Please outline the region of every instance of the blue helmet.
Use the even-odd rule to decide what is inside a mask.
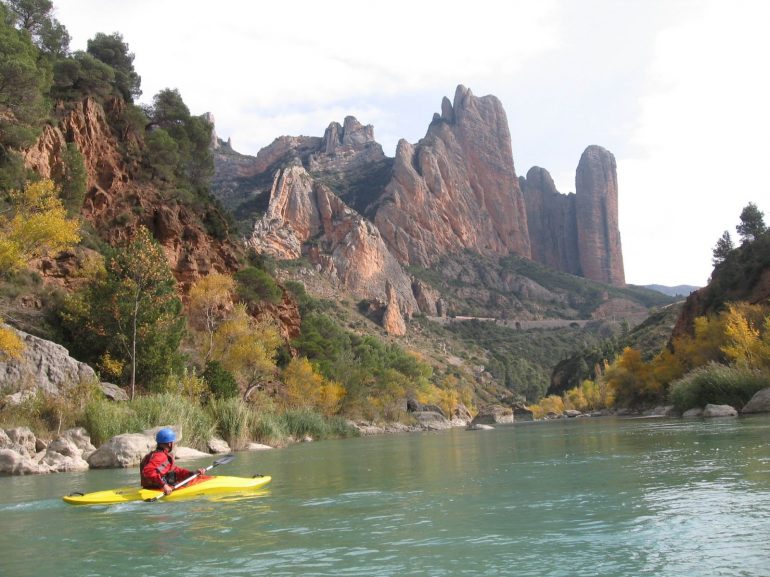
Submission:
[[[170,428],[161,428],[156,434],[155,439],[157,443],[171,443],[176,441],[176,433]]]

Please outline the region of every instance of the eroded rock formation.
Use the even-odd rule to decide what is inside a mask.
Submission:
[[[576,194],[565,194],[558,193],[550,174],[544,169],[535,166],[520,180],[525,199],[533,259],[558,270],[616,286],[624,286],[625,282],[621,243],[618,222],[618,189],[615,159],[611,153],[598,146],[589,146],[582,155],[576,173]]]
[[[592,145],[585,150],[578,165],[576,175],[576,204],[578,246],[582,276],[616,286],[623,286],[625,282],[618,218],[618,188],[616,162],[614,156],[602,147]]]
[[[441,115],[435,115],[426,135],[416,146],[403,140],[398,143],[392,178],[379,202],[374,220],[389,247],[401,263],[428,267],[442,254],[470,249],[482,254],[530,256],[530,245],[524,201],[514,169],[507,118],[499,100],[493,96],[476,97],[465,86],[457,86],[453,104],[444,97]]]
[[[294,164],[276,173],[266,214],[255,225],[249,244],[259,251],[281,259],[296,259],[304,254],[331,277],[336,279],[358,297],[387,301],[386,283],[391,283],[401,314],[410,315],[417,307],[411,288],[411,281],[386,247],[374,225],[349,207],[326,186],[317,182],[300,164]]]

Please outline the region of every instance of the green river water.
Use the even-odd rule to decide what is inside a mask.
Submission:
[[[631,576],[770,576],[770,416],[716,420],[592,419],[519,424],[478,432],[460,430],[309,443],[266,452],[243,453],[217,473],[233,475],[272,474],[273,480],[266,491],[246,499],[142,503],[91,507],[66,505],[59,497],[72,491],[93,491],[135,482],[137,469],[26,477],[0,477],[0,573],[3,577],[234,576]]]

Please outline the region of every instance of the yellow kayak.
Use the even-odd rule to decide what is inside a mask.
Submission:
[[[163,501],[178,500],[208,495],[218,495],[230,493],[241,493],[258,489],[271,482],[271,476],[256,476],[251,478],[228,476],[214,476],[209,479],[181,487],[170,494],[162,498]],[[132,486],[94,492],[84,494],[74,493],[63,497],[64,501],[71,504],[113,504],[154,499],[162,495],[162,491]]]

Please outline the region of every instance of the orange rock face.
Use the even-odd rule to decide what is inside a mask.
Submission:
[[[241,249],[229,241],[220,241],[208,234],[201,221],[201,217],[185,204],[169,200],[150,183],[142,184],[132,178],[136,167],[126,165],[121,150],[121,144],[109,124],[108,115],[121,113],[122,101],[115,100],[104,106],[89,98],[78,103],[56,126],[47,126],[38,140],[24,155],[26,166],[44,177],[59,178],[65,171],[63,155],[68,143],[73,143],[82,155],[87,174],[87,193],[81,213],[107,241],[113,244],[131,237],[139,225],[146,226],[162,246],[170,267],[183,294],[195,280],[212,272],[233,273],[239,268],[238,255]],[[296,305],[285,292],[280,305],[264,312],[279,320],[284,337],[291,338],[297,335],[300,319]],[[56,283],[67,285],[69,272],[76,265],[74,255],[63,255],[58,259],[45,259],[39,266],[42,273]]]
[[[524,201],[514,169],[507,118],[499,100],[492,96],[477,98],[466,87],[458,86],[452,104],[445,98],[442,104],[442,114],[435,116],[424,139],[414,146],[402,140],[398,143],[392,178],[379,202],[374,221],[391,250],[401,263],[429,266],[442,254],[468,249],[484,254],[497,255],[517,254],[528,258],[531,254]]]

